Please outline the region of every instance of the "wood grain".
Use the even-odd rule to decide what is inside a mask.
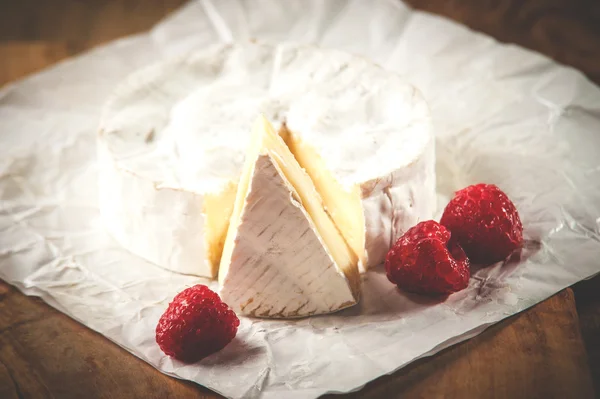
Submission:
[[[122,36],[141,32],[147,30],[171,11],[186,3],[186,0],[54,0],[50,1],[40,0],[0,0],[1,11],[0,16],[0,40],[36,41],[37,40],[66,42],[74,48],[84,49]]]
[[[0,64],[0,85],[26,76],[76,53],[69,46],[62,42],[56,42],[34,41],[29,42],[11,41],[0,42],[0,58],[2,61]]]
[[[577,309],[580,319],[581,330],[586,348],[591,372],[592,380],[594,381],[596,394],[600,395],[600,275],[592,279],[578,283],[575,287],[575,293]]]
[[[476,338],[368,384],[363,390],[347,397],[385,398],[464,397],[509,398],[590,398],[594,395],[583,337],[586,344],[594,379],[600,379],[600,278],[577,286],[577,308],[571,290],[566,290],[528,311],[491,328]],[[214,398],[221,397],[204,388],[165,376],[109,341],[42,303],[39,299],[27,297],[0,281],[0,398],[78,398],[82,397],[103,398],[138,397],[151,398]],[[0,84],[17,79],[67,57],[117,37],[146,30],[170,11],[183,4],[185,0],[19,0],[0,0]],[[560,61],[576,66],[593,79],[600,82],[600,15],[597,2],[558,0],[409,0],[412,4],[426,10],[444,15],[505,41],[513,42],[542,52]],[[580,331],[577,309],[581,315],[582,335]]]

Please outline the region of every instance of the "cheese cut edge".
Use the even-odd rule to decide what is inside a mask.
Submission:
[[[327,212],[357,258],[362,269],[366,269],[367,259],[365,248],[365,237],[366,233],[364,219],[364,213],[361,201],[361,195],[359,187],[355,186],[349,189],[343,188],[340,184],[327,169],[320,155],[309,145],[302,140],[284,125],[279,133],[302,168],[304,168],[314,184],[322,199]]]
[[[356,258],[331,220],[322,207],[322,203],[309,177],[301,168],[281,138],[276,133],[268,121],[262,115],[256,122],[253,129],[253,138],[248,152],[236,195],[236,200],[221,260],[219,275],[220,292],[226,302],[236,310],[249,315],[265,317],[304,317],[313,314],[330,313],[356,304],[360,297],[360,278]],[[307,298],[301,309],[272,312],[261,307],[268,299],[259,300],[263,292],[256,292],[248,298],[248,292],[256,289],[251,287],[244,287],[247,282],[242,278],[252,278],[252,271],[247,269],[243,277],[236,274],[240,272],[239,256],[244,250],[236,251],[236,246],[241,246],[256,233],[251,231],[254,226],[248,227],[251,208],[259,206],[248,202],[250,196],[254,201],[261,176],[257,176],[257,165],[264,170],[268,169],[267,163],[272,164],[271,169],[277,172],[282,183],[269,190],[276,191],[277,187],[287,187],[291,204],[280,212],[287,212],[295,218],[297,224],[288,226],[279,226],[280,229],[292,229],[278,237],[273,235],[272,239],[284,243],[291,252],[286,254],[273,254],[272,249],[264,248],[264,256],[271,259],[283,256],[298,256],[297,251],[308,251],[309,256],[321,258],[305,273],[294,277],[295,269],[277,271],[281,273],[288,273],[292,282],[297,281],[296,289],[304,292],[310,283],[302,290],[303,279],[311,277],[311,273],[317,273],[323,287],[311,295],[315,298]],[[295,226],[305,225],[305,233],[314,238],[310,247],[294,248],[299,243],[286,241],[295,233]],[[255,271],[259,272],[266,266],[259,264],[254,264]],[[256,257],[243,262],[257,261]],[[273,223],[283,223],[275,218]],[[277,297],[269,300],[277,302]],[[265,225],[263,232],[270,227]],[[272,308],[276,309],[277,305],[273,304]],[[271,245],[278,245],[275,241]],[[245,251],[252,252],[252,248]],[[268,241],[264,245],[269,246]]]

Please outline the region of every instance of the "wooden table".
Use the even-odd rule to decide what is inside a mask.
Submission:
[[[458,398],[590,398],[600,391],[600,277],[566,290],[525,312],[496,325],[474,339],[446,350],[432,358],[421,360],[392,375],[377,379],[359,392],[346,396],[372,398],[426,398],[435,397]],[[34,298],[26,297],[0,280],[0,398],[112,398],[129,397],[152,398],[215,398],[219,396],[202,387],[167,377],[100,336]],[[22,77],[98,44],[129,34],[146,30],[169,12],[183,4],[185,0],[0,0],[0,85]],[[414,6],[449,17],[504,41],[514,42],[541,52],[581,70],[596,83],[600,83],[600,2],[580,0],[409,0]]]

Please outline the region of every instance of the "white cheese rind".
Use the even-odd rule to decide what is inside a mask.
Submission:
[[[233,237],[235,242],[226,274],[222,279],[220,293],[221,298],[238,313],[256,317],[283,318],[301,317],[334,312],[354,305],[357,301],[343,272],[338,268],[295,190],[283,175],[269,155],[259,155],[255,163],[240,220]]]
[[[197,228],[204,225],[204,216],[202,212],[202,196],[194,193],[170,188],[158,188],[151,181],[119,168],[115,162],[109,149],[101,141],[98,147],[99,200],[102,219],[106,228],[123,247],[153,263],[175,272],[213,277],[217,271],[205,260],[205,246],[202,228]]]

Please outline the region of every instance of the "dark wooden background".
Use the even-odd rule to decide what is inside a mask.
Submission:
[[[600,392],[600,277],[566,290],[525,312],[496,325],[474,339],[417,362],[390,376],[380,378],[348,397],[381,398],[591,398]],[[202,387],[167,377],[100,336],[44,304],[39,299],[26,297],[0,279],[0,398],[119,398],[123,397],[156,398],[215,398],[219,396]],[[22,77],[89,48],[121,36],[144,31],[186,1],[179,0],[0,0],[0,85]],[[512,42],[536,50],[581,70],[593,81],[600,84],[600,1],[583,0],[409,0],[413,6],[446,16],[506,42]]]

